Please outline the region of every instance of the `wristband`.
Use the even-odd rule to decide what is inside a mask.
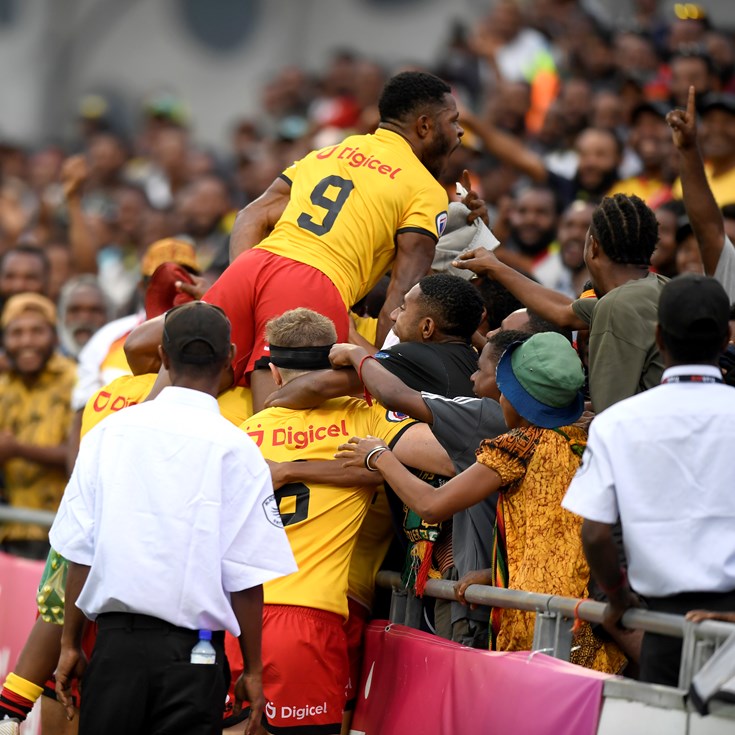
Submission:
[[[366,469],[372,472],[376,472],[379,470],[375,467],[370,467],[370,459],[374,456],[378,456],[386,451],[390,451],[387,446],[378,446],[369,451],[365,458],[364,462]]]
[[[606,587],[598,581],[598,585],[601,591],[608,597],[610,597],[621,591],[628,583],[627,574],[625,569],[622,566],[619,571],[620,575],[618,581],[610,587]]]
[[[370,360],[378,360],[372,355],[365,355],[361,360],[357,369],[358,377],[364,388],[364,399],[367,403],[369,407],[373,405],[371,395],[365,386],[364,381],[362,377],[362,371],[365,361]]]

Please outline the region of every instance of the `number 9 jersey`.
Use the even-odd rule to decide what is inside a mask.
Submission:
[[[256,247],[310,265],[325,274],[336,287],[347,307],[359,301],[391,267],[395,254],[395,236],[403,232],[418,232],[438,241],[446,223],[447,197],[445,190],[414,154],[408,142],[398,134],[379,128],[374,134],[349,137],[340,144],[312,152],[286,170],[281,176],[292,186],[290,201],[272,233]]]

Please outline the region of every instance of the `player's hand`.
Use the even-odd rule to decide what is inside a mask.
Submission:
[[[366,467],[365,461],[370,451],[378,447],[387,447],[384,441],[375,437],[368,436],[364,438],[356,437],[351,437],[347,443],[339,445],[335,458],[340,459],[344,459],[343,467]],[[371,465],[375,461],[376,457],[371,458]]]
[[[333,345],[330,351],[329,356],[330,363],[334,368],[347,367],[353,366],[353,356],[368,354],[363,348],[356,345],[345,343],[338,343]]]
[[[262,732],[261,723],[265,702],[262,685],[262,674],[243,672],[237,681],[234,688],[235,700],[233,708],[233,716],[238,716],[242,709],[243,702],[248,702],[250,707],[250,715],[245,724],[244,735],[258,735]]]
[[[678,149],[683,151],[695,148],[697,144],[697,128],[695,98],[695,87],[690,85],[686,110],[676,109],[668,113],[666,117],[666,121],[672,130],[672,137],[674,144]]]
[[[285,462],[276,462],[266,459],[268,465],[271,473],[273,489],[277,490],[289,481],[287,475],[286,471],[289,463]]]
[[[451,263],[453,266],[460,269],[467,269],[472,271],[479,276],[484,276],[489,275],[492,268],[500,262],[493,252],[484,248],[475,248],[475,249],[460,253],[457,259]]]
[[[76,711],[74,706],[71,692],[73,680],[80,680],[87,665],[87,661],[80,647],[64,645],[63,640],[60,655],[55,674],[56,682],[56,692],[59,700],[66,712],[66,716],[69,721],[73,720]]]
[[[61,170],[60,175],[64,197],[68,200],[80,196],[83,185],[87,181],[89,174],[88,166],[84,155],[74,155],[66,159],[63,164]]]
[[[210,285],[206,278],[191,274],[192,283],[188,283],[184,281],[176,281],[175,286],[176,290],[191,297],[195,300],[200,300],[209,288]]]
[[[491,569],[484,569],[471,571],[463,576],[455,583],[454,587],[455,597],[461,604],[466,605],[468,604],[465,598],[465,592],[470,585],[492,585],[493,581],[493,574]],[[476,604],[470,604],[470,609],[475,609]]]
[[[460,178],[460,182],[468,194],[462,198],[462,203],[471,210],[467,217],[467,223],[470,224],[479,218],[489,227],[489,216],[486,203],[472,188],[469,172],[465,169]]]

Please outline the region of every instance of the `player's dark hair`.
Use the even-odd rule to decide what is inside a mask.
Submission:
[[[437,76],[425,72],[410,71],[397,74],[386,83],[378,103],[381,122],[397,121],[402,120],[409,114],[423,108],[442,104],[444,96],[451,92],[451,87]]]
[[[658,223],[654,213],[639,197],[616,194],[611,197],[605,197],[595,210],[592,217],[591,232],[609,258],[616,263],[647,266],[658,241]]]
[[[481,322],[483,310],[483,302],[476,290],[469,282],[459,277],[444,273],[423,277],[419,282],[422,301],[429,309],[438,329],[446,335],[460,338],[468,342]]]

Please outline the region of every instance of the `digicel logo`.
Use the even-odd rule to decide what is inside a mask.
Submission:
[[[111,394],[106,391],[100,391],[94,401],[93,408],[95,412],[101,412],[108,409],[114,412],[118,411],[128,406],[137,404],[137,401],[132,400],[120,395],[115,397],[110,405]]]
[[[376,171],[380,174],[389,176],[390,179],[395,179],[396,175],[403,169],[399,168],[393,168],[377,159],[359,152],[359,147],[355,148],[337,145],[323,150],[315,156],[320,159],[330,158],[333,154],[337,153],[336,158],[346,160],[349,166],[354,168],[365,167]]]
[[[319,705],[291,706],[282,705],[280,708],[280,719],[294,719],[299,721],[312,716],[327,714],[327,705],[326,701]]]
[[[346,427],[346,422],[343,418],[341,422],[332,424],[328,426],[321,426],[315,427],[311,425],[305,430],[294,430],[293,427],[277,428],[272,430],[271,441],[271,446],[292,446],[298,449],[304,449],[314,442],[324,440],[328,438],[347,437],[351,436]],[[246,427],[246,432],[256,443],[260,448],[264,439],[264,432],[260,423],[254,428]]]

